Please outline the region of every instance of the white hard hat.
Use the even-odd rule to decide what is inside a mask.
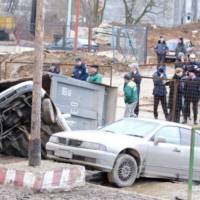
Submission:
[[[132,68],[138,68],[139,66],[139,64],[137,63],[133,63],[129,65],[131,69]]]

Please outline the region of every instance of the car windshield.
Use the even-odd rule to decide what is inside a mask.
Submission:
[[[105,128],[100,129],[101,131],[110,132],[118,134],[131,135],[131,136],[144,137],[151,133],[151,132],[159,126],[159,124],[154,122],[144,121],[146,120],[129,119],[125,119],[116,122],[110,125],[103,127]]]
[[[177,46],[177,42],[167,41],[167,46],[169,49],[169,51],[175,51],[175,50]]]

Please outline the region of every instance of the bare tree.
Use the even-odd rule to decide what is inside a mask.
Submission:
[[[123,0],[124,5],[125,9],[125,23],[128,25],[132,24],[136,24],[139,23],[144,16],[150,14],[159,14],[161,11],[158,9],[160,6],[161,1],[159,0],[142,0],[144,1],[138,0]],[[154,8],[156,9],[153,9]]]
[[[82,11],[84,16],[86,17],[88,29],[88,51],[90,51],[91,46],[92,32],[92,28],[96,26],[97,26],[102,23],[104,11],[106,3],[106,0],[81,0]]]
[[[83,14],[86,18],[87,20],[88,26],[92,27],[97,26],[102,23],[104,11],[106,4],[106,0],[81,0],[81,2]]]

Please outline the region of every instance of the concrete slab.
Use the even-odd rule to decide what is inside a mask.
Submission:
[[[10,185],[15,186],[21,188],[27,188],[39,192],[47,191],[51,192],[64,191],[68,191],[74,188],[84,186],[85,184],[85,169],[83,166],[64,164],[66,163],[59,163],[51,161],[42,161],[41,166],[37,167],[32,167],[28,166],[28,162],[26,160],[14,157],[6,157],[0,155],[0,185]]]

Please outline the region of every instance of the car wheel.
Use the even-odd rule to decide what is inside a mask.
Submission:
[[[44,122],[48,124],[52,124],[53,122],[53,125],[56,121],[56,115],[55,115],[53,106],[50,99],[46,98],[42,101],[42,114]]]
[[[121,154],[117,159],[115,164],[114,167],[111,172],[108,173],[108,178],[109,182],[114,184],[118,187],[127,187],[132,185],[135,181],[137,177],[138,168],[136,160],[131,156],[127,154]]]

